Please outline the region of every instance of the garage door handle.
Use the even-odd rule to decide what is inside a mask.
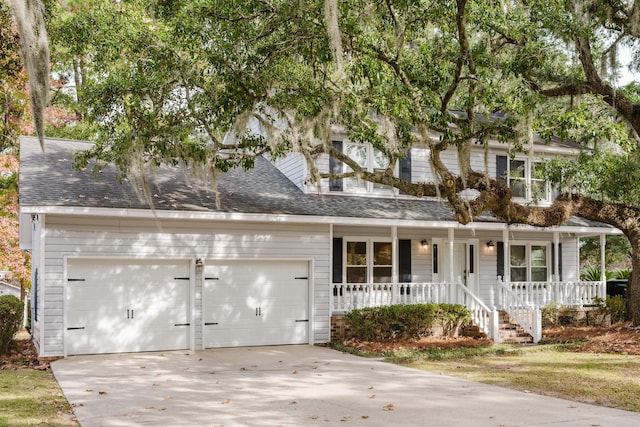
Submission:
[[[293,279],[298,280],[308,280],[308,277],[296,277]]]
[[[306,319],[299,319],[294,321],[297,323],[302,322],[307,322],[310,320]]]
[[[190,323],[177,323],[173,325],[177,327],[180,326],[190,326]]]
[[[68,327],[67,330],[83,330],[86,328],[84,327]]]
[[[216,322],[207,322],[206,321],[205,326],[213,325],[217,325],[220,323]]]
[[[219,278],[217,277],[205,277],[205,280],[219,280]]]

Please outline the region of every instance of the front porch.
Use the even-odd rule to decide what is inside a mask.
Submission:
[[[580,308],[594,304],[598,298],[604,300],[606,296],[606,281],[548,282],[517,282],[505,283],[500,276],[495,282],[496,304],[488,306],[464,284],[461,277],[452,282],[422,283],[371,283],[349,284],[333,283],[330,306],[332,314],[341,314],[355,309],[384,306],[399,304],[448,303],[464,305],[471,311],[473,322],[491,339],[499,343],[500,335],[498,329],[499,312],[504,311],[532,337],[534,342],[538,342],[541,337],[542,324],[541,309],[551,303],[569,307]]]

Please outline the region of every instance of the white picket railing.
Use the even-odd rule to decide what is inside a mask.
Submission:
[[[331,308],[334,313],[347,312],[356,309],[385,306],[399,304],[440,303],[449,303],[466,305],[472,313],[472,318],[475,324],[492,339],[497,341],[499,337],[498,332],[498,312],[490,309],[459,280],[455,284],[447,283],[427,283],[343,284],[333,284]]]
[[[460,277],[456,283],[453,303],[465,305],[471,312],[473,321],[488,337],[496,342],[500,342],[499,327],[499,318],[498,311],[487,306],[463,284]]]
[[[499,277],[498,282],[504,286],[508,286],[513,293],[520,299],[535,308],[541,308],[548,305],[553,302],[564,306],[573,307],[584,307],[582,306],[593,304],[595,298],[606,299],[606,283],[601,281],[556,282],[512,282],[508,285],[504,284]]]
[[[331,296],[332,313],[342,313],[361,308],[386,306],[398,304],[441,303],[463,304],[471,311],[474,323],[494,341],[499,342],[498,313],[496,309],[489,308],[459,280],[455,283],[397,283],[333,284]],[[498,308],[505,311],[533,337],[534,342],[541,340],[541,308],[553,302],[566,306],[577,307],[593,304],[595,298],[606,299],[606,282],[518,282],[504,283],[498,276]]]
[[[376,307],[400,304],[437,303],[448,302],[451,285],[447,283],[366,283],[361,284],[333,284],[331,308],[333,312],[344,312],[369,307]]]
[[[512,319],[522,327],[526,332],[532,336],[534,344],[539,342],[542,336],[542,318],[540,308],[530,304],[509,286],[503,283],[501,278],[498,278],[498,287],[499,303],[501,308],[510,315]]]

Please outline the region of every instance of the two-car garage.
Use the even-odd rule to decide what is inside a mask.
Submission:
[[[67,262],[65,343],[67,355],[192,349],[199,333],[203,348],[259,345],[300,344],[309,342],[309,266],[307,261],[210,261],[202,269],[192,267],[192,260],[123,259],[69,258]]]

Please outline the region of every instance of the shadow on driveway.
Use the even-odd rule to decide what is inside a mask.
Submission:
[[[53,371],[82,426],[296,426],[360,425],[365,426],[569,426],[636,427],[640,425],[640,414],[525,393],[402,367],[371,359],[365,359],[321,347],[297,346],[252,347],[208,350],[85,356],[76,356],[53,362]]]

